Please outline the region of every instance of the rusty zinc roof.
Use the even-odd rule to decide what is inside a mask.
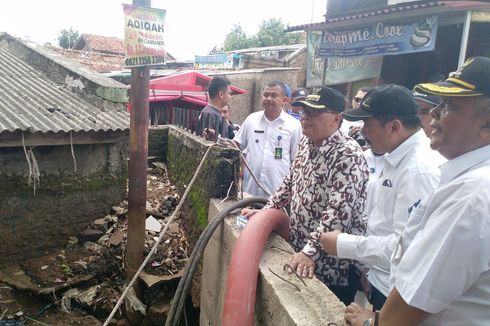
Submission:
[[[4,44],[0,43],[0,133],[7,131],[13,132],[19,130],[29,132],[64,132],[125,130],[129,128],[129,114],[124,110],[111,110],[107,112],[100,108],[93,106],[62,86],[54,83],[38,71],[8,51]]]
[[[370,8],[352,12],[346,12],[343,14],[332,16],[327,16],[324,22],[313,23],[294,26],[287,28],[287,31],[314,30],[321,30],[327,28],[332,24],[336,23],[351,22],[356,22],[368,18],[380,16],[388,16],[394,14],[401,14],[418,11],[423,13],[425,11],[433,9],[437,12],[441,12],[455,10],[486,10],[490,9],[490,4],[486,1],[476,1],[452,0],[450,1],[420,1],[390,5],[380,8]]]

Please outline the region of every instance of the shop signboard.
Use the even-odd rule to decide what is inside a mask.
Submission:
[[[334,57],[324,58],[319,56],[319,50],[322,36],[320,32],[312,31],[308,33],[307,42],[307,76],[306,87],[314,87],[323,85],[327,86],[366,79],[377,78],[380,76],[382,64],[382,56],[356,57],[340,58]]]
[[[241,68],[241,54],[232,54],[222,53],[220,54],[214,54],[201,56],[197,55],[195,56],[194,65],[194,69],[236,69]]]
[[[309,87],[321,86],[323,78],[324,64],[325,59],[319,56],[319,50],[322,37],[322,33],[317,31],[310,31],[307,35],[307,67],[306,71],[307,73],[306,86]]]
[[[377,78],[380,76],[383,58],[382,56],[370,56],[367,57],[330,58],[326,59],[326,64],[324,84],[325,86],[367,79]]]
[[[431,16],[409,23],[401,24],[380,22],[354,29],[346,30],[324,30],[322,37],[319,53],[320,57],[345,57],[366,56],[395,55],[405,53],[421,52],[434,50],[438,25],[438,21],[437,16]]]
[[[164,30],[166,10],[143,7],[138,7],[126,4],[123,4],[125,27],[125,49],[126,55],[125,66],[129,68],[136,67],[160,65],[164,64],[164,60],[166,53],[164,45]]]

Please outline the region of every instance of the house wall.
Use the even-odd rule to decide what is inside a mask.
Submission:
[[[69,237],[84,229],[95,219],[104,217],[112,207],[125,198],[127,178],[127,132],[125,139],[116,143],[83,145],[74,145],[73,148],[76,159],[77,172],[74,171],[74,163],[70,146],[34,146],[33,151],[40,175],[35,193],[32,185],[28,185],[29,168],[23,147],[0,147],[0,237],[2,243],[0,247],[0,262],[38,256],[51,249],[65,245]]]
[[[232,84],[246,90],[248,94],[232,96],[230,104],[232,112],[232,122],[241,124],[250,113],[262,110],[261,101],[263,88],[268,83],[275,80],[287,83],[292,89],[303,86],[298,84],[298,80],[301,80],[301,73],[302,69],[298,68],[271,68],[267,69],[240,71],[221,72],[216,74],[224,77],[230,80]]]

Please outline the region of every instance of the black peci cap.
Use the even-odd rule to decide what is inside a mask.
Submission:
[[[360,104],[359,108],[346,111],[342,113],[344,118],[349,121],[356,121],[368,118],[377,115],[416,115],[416,105],[412,93],[409,89],[399,85],[392,84],[388,84],[375,87],[366,94]]]
[[[305,100],[301,101],[296,101],[291,104],[294,106],[301,106],[314,109],[321,110],[333,110],[339,112],[344,111],[345,107],[345,100],[343,95],[338,91],[332,88],[326,87],[321,87],[317,94],[312,94],[307,96]]]

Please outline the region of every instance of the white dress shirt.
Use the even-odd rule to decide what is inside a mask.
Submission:
[[[440,184],[432,195],[413,210],[396,250],[393,254],[392,277],[398,291],[406,303],[432,314],[421,324],[426,325],[490,325],[490,144],[451,160],[441,166],[441,179]]]
[[[263,111],[255,112],[249,115],[244,122],[235,137],[234,140],[240,144],[240,148],[246,156],[247,161],[256,177],[271,194],[274,193],[282,181],[296,155],[297,149],[302,133],[301,125],[298,120],[281,110],[280,116],[271,122],[267,119]],[[243,187],[243,191],[255,196],[269,197],[259,187],[246,168],[244,174]],[[282,153],[280,158],[275,158],[276,148],[280,148]]]
[[[367,196],[365,208],[366,216],[371,211],[374,204],[374,197],[377,188],[379,184],[379,178],[383,169],[384,165],[384,155],[376,155],[372,152],[371,147],[363,152],[367,162],[369,169],[370,173],[369,180],[367,186]]]
[[[379,179],[374,196],[374,202],[371,210],[368,214],[367,236],[358,236],[344,233],[339,236],[337,242],[337,253],[339,257],[355,259],[371,267],[367,278],[373,286],[386,296],[390,293],[390,264],[391,256],[400,235],[404,229],[408,218],[410,208],[417,202],[428,197],[439,182],[439,168],[433,161],[429,141],[421,129],[405,141],[390,153],[386,154],[384,158],[384,167]]]

